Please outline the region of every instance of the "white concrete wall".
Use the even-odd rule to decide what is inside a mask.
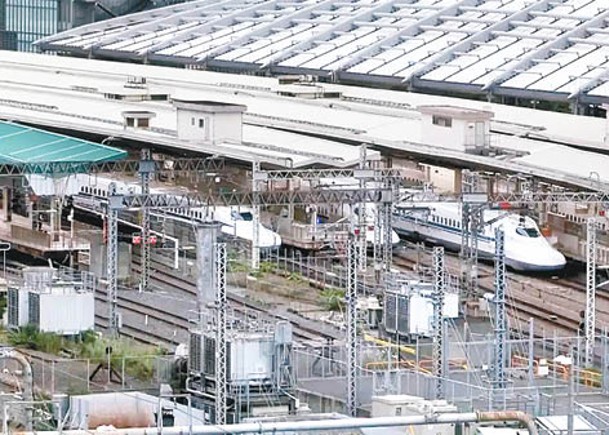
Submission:
[[[432,115],[422,114],[422,124],[421,141],[425,143],[449,148],[463,150],[465,145],[474,145],[476,142],[476,121],[467,120],[463,120],[452,118],[452,127],[447,127],[433,124],[432,119]],[[487,139],[490,134],[490,121],[479,121],[484,123],[484,135]]]
[[[204,141],[209,140],[209,133],[208,131],[211,123],[209,119],[209,114],[181,109],[177,109],[177,126],[178,138],[182,140],[197,141]],[[204,128],[199,128],[199,120],[204,119]],[[194,126],[193,123],[193,118],[194,120]]]
[[[178,138],[183,140],[203,142],[203,141],[215,143],[227,140],[241,142],[242,138],[242,113],[209,113],[178,109],[177,114],[177,124]],[[204,122],[204,126],[200,128],[200,122],[201,118]]]
[[[458,186],[455,182],[455,177],[456,175],[454,170],[436,166],[428,165],[423,165],[425,169],[426,180],[434,185],[434,191],[438,193],[453,193]]]
[[[465,139],[467,131],[467,122],[460,120],[452,119],[452,127],[447,127],[433,124],[432,119],[432,115],[422,114],[422,126],[421,139],[423,143],[445,147],[453,149],[463,149],[465,143]]]
[[[242,113],[216,113],[214,119],[211,140],[215,142],[219,142],[225,140],[238,142],[242,142]]]

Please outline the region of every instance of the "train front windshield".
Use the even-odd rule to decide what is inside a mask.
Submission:
[[[525,237],[535,238],[540,236],[540,233],[536,230],[538,229],[532,228],[531,228],[520,227],[516,228],[517,235],[518,234]]]
[[[236,220],[251,221],[253,220],[253,216],[251,212],[243,212],[239,213],[235,213],[234,216]]]

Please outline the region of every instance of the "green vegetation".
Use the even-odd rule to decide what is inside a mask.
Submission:
[[[234,260],[229,260],[227,268],[228,273],[245,273],[249,272],[249,266],[243,262],[242,261]]]
[[[287,280],[295,283],[299,283],[304,282],[304,280],[302,274],[298,272],[292,272],[287,276]]]
[[[153,347],[137,344],[131,340],[118,338],[113,340],[99,339],[91,341],[83,342],[80,348],[79,357],[89,359],[95,364],[107,361],[106,347],[112,347],[111,362],[115,369],[120,371],[124,360],[125,373],[140,380],[146,380],[151,379],[154,374],[154,364],[156,360],[155,356],[159,356],[164,353],[163,349],[159,347]]]
[[[270,262],[261,262],[257,271],[252,271],[251,270],[250,275],[256,278],[261,278],[265,276],[266,274],[270,273],[274,273],[276,269],[274,263]]]
[[[72,355],[76,358],[87,358],[94,364],[102,363],[107,361],[106,348],[112,347],[111,362],[115,368],[120,371],[124,362],[125,372],[129,375],[141,380],[151,379],[154,373],[155,356],[163,355],[163,348],[142,345],[126,338],[112,339],[99,338],[95,332],[87,331],[79,336],[76,340],[68,339],[54,333],[40,332],[35,325],[28,325],[17,331],[9,332],[8,341],[11,345],[39,351],[51,354],[58,355],[65,353]]]
[[[328,288],[321,291],[320,295],[322,299],[322,302],[325,308],[330,311],[342,311],[344,307],[345,303],[345,291],[340,289]]]
[[[40,332],[35,325],[27,325],[17,331],[10,332],[8,338],[11,345],[18,347],[24,347],[30,349],[52,354],[59,354],[64,345],[64,339],[60,336],[52,333]]]

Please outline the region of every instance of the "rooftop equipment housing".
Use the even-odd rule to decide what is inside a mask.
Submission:
[[[92,274],[65,269],[55,269],[43,267],[33,267],[23,270],[23,279],[22,284],[8,289],[8,327],[17,328],[30,324],[37,326],[40,331],[56,333],[62,335],[76,335],[85,331],[94,329],[94,300],[95,280]]]
[[[491,147],[490,138],[490,120],[494,117],[494,112],[452,106],[438,105],[418,106],[422,121],[422,130],[421,139],[423,143],[455,149],[464,150],[469,153],[488,155]]]
[[[173,99],[172,102],[176,109],[177,115],[177,134],[179,139],[189,141],[203,142],[215,144],[225,142],[242,143],[242,115],[248,108],[243,105],[210,101]]]
[[[230,410],[227,414],[227,420],[235,422],[246,416],[261,415],[273,415],[278,412],[286,414],[295,410],[294,397],[289,393],[295,385],[292,363],[292,325],[288,322],[278,322],[262,328],[253,324],[239,326],[236,319],[231,330],[227,331],[227,395]],[[192,382],[187,388],[197,399],[192,404],[209,412],[210,422],[215,422],[214,400],[216,393],[215,379],[216,357],[216,334],[214,330],[192,330],[190,334],[188,367]]]
[[[430,336],[432,332],[433,311],[432,294],[434,284],[415,280],[404,281],[397,290],[391,289],[386,290],[384,296],[384,329],[388,334],[414,340],[415,336]],[[446,318],[457,318],[459,314],[458,305],[458,292],[445,292],[443,313]]]

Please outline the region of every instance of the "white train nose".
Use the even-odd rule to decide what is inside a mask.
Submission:
[[[564,268],[566,264],[566,259],[562,253],[553,248],[549,248],[544,250],[543,254],[533,252],[529,252],[528,255],[521,255],[519,259],[524,270],[537,271],[549,271],[560,270]]]

